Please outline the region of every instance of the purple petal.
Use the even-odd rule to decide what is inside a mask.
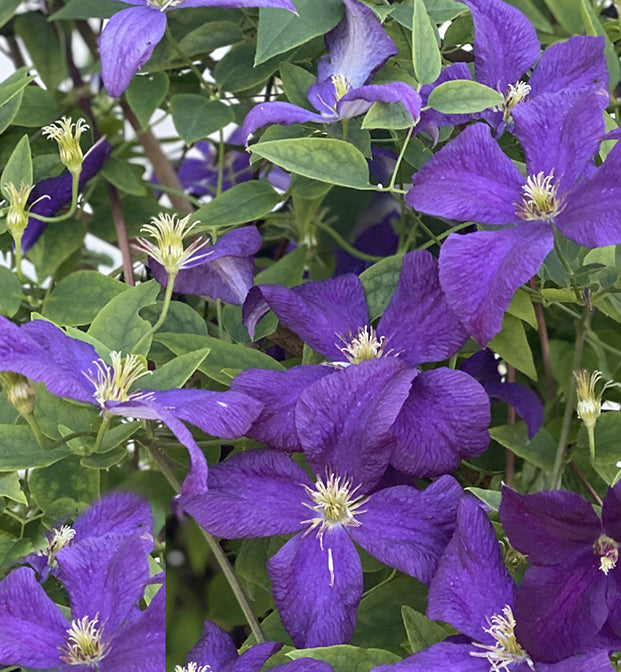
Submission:
[[[194,497],[180,498],[185,510],[193,516],[201,526],[211,533],[224,538],[242,538],[292,533],[301,528],[301,523],[309,518],[309,509],[302,504],[309,499],[304,486],[312,486],[312,482],[301,468],[289,457],[279,452],[266,450],[254,450],[247,453],[237,454],[210,470],[207,493]]]
[[[386,62],[389,57],[398,53],[396,46],[383,29],[379,20],[371,8],[355,0],[344,0],[346,12],[342,20],[324,37],[330,61],[330,74],[343,75],[353,89],[360,87],[368,81],[372,73]]]
[[[528,555],[530,563],[538,565],[552,565],[562,562],[587,546],[595,559],[591,546],[602,533],[601,524],[590,503],[575,493],[567,491],[543,491],[530,495],[522,495],[506,487],[503,490],[501,506],[499,510],[501,521],[512,545],[520,552]]]
[[[242,129],[242,133],[247,147],[249,136],[255,132],[258,128],[270,124],[290,125],[296,123],[314,122],[319,123],[325,122],[326,118],[320,114],[315,113],[287,102],[277,102],[272,102],[262,103],[254,107],[245,117]]]
[[[564,42],[557,42],[546,49],[542,55],[528,82],[533,96],[545,93],[553,93],[566,89],[592,89],[599,92],[608,99],[608,76],[604,51],[605,41],[604,36],[585,36],[577,35]]]
[[[471,655],[481,650],[470,645],[450,642],[440,642],[409,657],[393,665],[383,665],[373,668],[373,672],[490,672],[490,663],[483,658]],[[514,668],[515,672],[522,672],[522,669]]]
[[[504,94],[509,84],[513,84],[525,74],[539,57],[540,45],[534,28],[528,20],[520,11],[506,3],[498,0],[463,0],[471,11],[475,26],[475,76],[477,81],[493,88]]]
[[[526,423],[528,428],[528,437],[530,441],[541,427],[544,417],[544,411],[542,402],[534,391],[521,384],[503,382],[505,383],[483,383],[482,385],[492,400],[499,399],[505,402],[513,407],[518,416],[522,418]]]
[[[65,634],[69,624],[58,608],[47,595],[36,580],[32,568],[21,567],[11,572],[0,583],[0,661],[6,665],[21,665],[38,668],[52,668],[61,664],[59,649],[65,642]]]
[[[290,289],[276,285],[259,285],[261,292],[266,302],[282,323],[300,336],[305,343],[331,360],[342,361],[344,357],[341,348],[347,343],[349,334],[356,335],[361,327],[368,326],[368,311],[361,282],[357,276],[350,274],[322,281],[310,282]]]
[[[379,481],[388,464],[393,445],[390,430],[409,392],[412,380],[416,373],[416,369],[404,367],[397,358],[384,358],[350,366],[318,381],[301,394],[296,409],[296,425],[300,441],[309,463],[316,473],[320,474],[326,469],[353,479],[355,485],[360,485],[364,493]]]
[[[166,27],[166,13],[148,6],[125,9],[119,12],[110,19],[100,37],[100,51],[103,81],[110,95],[116,97],[120,96],[129,84],[131,79],[141,66],[147,62],[157,44],[163,37]]]
[[[548,224],[537,222],[525,222],[516,226],[496,231],[484,231],[463,235],[451,234],[443,244],[440,255],[440,281],[450,307],[481,345],[485,345],[501,328],[503,318],[516,289],[536,273],[544,259],[553,247],[553,232]]]
[[[322,542],[312,534],[305,536],[298,534],[288,541],[268,563],[268,572],[272,582],[274,599],[283,624],[298,648],[325,646],[347,643],[354,631],[357,607],[362,595],[363,581],[361,564],[355,547],[340,525],[323,534]]]
[[[297,434],[295,423],[295,409],[299,396],[312,384],[321,378],[335,373],[333,369],[323,366],[298,366],[284,371],[275,371],[260,369],[250,369],[242,372],[231,382],[231,389],[245,393],[262,402],[263,408],[259,416],[247,433],[248,437],[266,444],[272,448],[288,452],[297,452],[302,450]]]
[[[378,334],[386,338],[388,348],[399,354],[400,358],[415,366],[422,363],[441,361],[455,354],[465,343],[468,335],[448,306],[439,282],[437,260],[427,251],[414,251],[405,255],[401,272],[396,290],[378,326]]]
[[[296,12],[295,6],[288,0],[185,0],[183,3],[183,8],[192,7],[209,7],[214,6],[224,8],[259,7],[264,7],[281,8]]]
[[[602,165],[590,176],[581,180],[570,195],[566,207],[556,219],[555,224],[563,234],[581,245],[591,248],[621,243],[621,223],[617,214],[621,205],[621,146],[615,145]]]
[[[618,541],[621,541],[621,481],[609,489],[603,502],[602,513],[603,526],[607,535]]]
[[[576,181],[590,164],[598,151],[601,138],[606,131],[600,103],[600,96],[592,92],[566,90],[555,94],[544,94],[531,99],[513,110],[514,132],[523,145],[529,174],[535,175],[542,171],[546,175],[553,173],[555,178],[559,183],[559,195],[561,199],[567,191],[573,188]]]
[[[68,171],[59,176],[43,180],[35,186],[29,197],[29,203],[33,203],[30,212],[46,216],[53,216],[72,200],[72,175]],[[112,145],[106,140],[104,136],[97,141],[84,156],[79,181],[79,191],[83,190],[86,184],[105,164],[112,150]],[[33,246],[47,226],[47,223],[30,217],[21,242],[23,254],[28,252]],[[41,197],[46,197],[36,203]]]
[[[512,162],[502,151],[491,135],[488,124],[476,124],[467,128],[425,164],[423,168],[413,175],[413,186],[405,197],[407,205],[425,213],[462,221],[473,220],[481,223],[502,225],[516,222],[515,204],[521,200],[524,179]]]
[[[366,85],[349,91],[337,103],[337,112],[340,118],[347,118],[359,115],[367,111],[373,103],[378,102],[392,103],[401,102],[412,117],[413,125],[419,122],[422,103],[418,92],[410,86],[402,82],[393,82],[388,84],[376,85]]]
[[[259,672],[268,658],[281,648],[282,644],[275,642],[264,642],[251,647],[242,653],[232,667],[230,672]]]
[[[462,459],[478,456],[486,449],[489,443],[488,427],[490,420],[489,399],[483,388],[469,375],[461,371],[441,368],[420,373],[413,382],[411,391],[400,412],[392,429],[396,444],[390,463],[399,470],[412,476],[435,476],[450,472],[460,464]]]
[[[430,618],[444,620],[476,641],[494,644],[495,640],[483,629],[489,627],[488,620],[495,614],[501,614],[504,607],[513,605],[514,583],[505,567],[500,546],[493,527],[487,516],[474,499],[465,496],[461,501],[457,517],[457,529],[447,548],[430,588],[427,614]]]
[[[205,621],[203,631],[199,640],[189,653],[187,659],[188,663],[195,662],[198,666],[205,665],[217,670],[222,670],[231,665],[238,659],[238,652],[229,635],[211,621]]]
[[[437,128],[443,126],[452,126],[468,122],[473,118],[473,114],[442,114],[430,108],[424,109],[421,113],[421,118],[418,129],[427,133],[433,138],[435,144],[438,139],[438,132]],[[430,84],[423,85],[420,90],[420,94],[423,106],[427,106],[427,102],[430,94],[436,87],[445,82],[456,80],[472,80],[472,75],[466,63],[458,62],[449,65],[443,69],[437,80]]]
[[[227,257],[245,257],[254,255],[261,248],[262,242],[261,236],[256,226],[251,225],[242,227],[229,231],[217,239],[215,244],[207,249],[208,255],[206,259],[206,263],[210,263],[215,260]],[[196,257],[192,256],[184,268],[200,265],[204,262],[201,260],[202,250]]]
[[[450,476],[443,476],[422,492],[410,486],[398,486],[377,492],[370,496],[356,518],[361,526],[348,528],[350,535],[359,545],[384,563],[414,577],[428,585],[436,571],[439,560],[455,528],[457,507],[463,492],[456,480]]]

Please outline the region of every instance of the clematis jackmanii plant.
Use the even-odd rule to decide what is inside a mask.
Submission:
[[[450,623],[467,638],[450,638],[418,652],[398,663],[373,668],[372,672],[499,672],[613,672],[607,653],[603,648],[580,657],[565,656],[557,664],[548,664],[540,660],[520,638],[519,626],[520,618],[513,613],[515,584],[504,564],[502,551],[493,527],[486,514],[474,499],[465,496],[460,503],[455,533],[447,547],[429,591],[427,616]]]
[[[406,204],[422,212],[459,221],[473,221],[502,228],[463,234],[451,234],[443,244],[440,254],[440,281],[450,307],[483,346],[500,330],[504,314],[516,290],[536,273],[546,256],[554,247],[557,231],[581,245],[592,248],[621,243],[621,219],[618,214],[621,203],[621,149],[617,144],[597,169],[593,166],[605,130],[599,95],[587,90],[540,95],[513,108],[514,132],[521,142],[526,158],[526,177],[520,172],[491,136],[489,126],[481,123],[470,126],[435,155],[413,178],[413,186],[406,196]]]
[[[249,135],[262,126],[269,124],[287,125],[306,122],[331,123],[366,113],[375,102],[402,103],[411,116],[413,125],[419,121],[422,100],[416,90],[401,81],[376,85],[368,83],[375,71],[386,63],[389,58],[398,53],[398,49],[385,32],[379,20],[371,8],[356,0],[343,0],[346,10],[345,17],[324,37],[328,54],[318,61],[318,81],[308,89],[308,99],[317,113],[290,103],[277,101],[258,104],[247,114],[243,125],[242,134],[247,144]]]
[[[251,437],[284,450],[304,449],[312,460],[315,452],[308,444],[317,442],[312,437],[312,423],[305,422],[301,405],[310,410],[326,403],[339,403],[351,397],[350,381],[341,369],[358,368],[373,362],[376,380],[369,379],[365,398],[391,375],[410,375],[411,389],[392,407],[394,423],[390,429],[391,445],[371,458],[377,463],[384,456],[377,478],[390,462],[395,468],[411,476],[436,476],[451,472],[465,458],[480,455],[488,445],[489,399],[481,385],[465,372],[441,367],[420,372],[419,365],[445,359],[456,354],[468,336],[448,306],[439,284],[437,261],[427,251],[415,251],[404,256],[397,288],[376,329],[372,327],[361,281],[357,276],[349,274],[319,282],[309,282],[291,289],[273,285],[261,285],[252,289],[244,307],[249,332],[268,307],[312,348],[323,355],[332,365],[294,367],[285,372],[252,369],[244,372],[233,381],[232,388],[252,395],[264,402],[264,409],[249,433]],[[304,422],[306,439],[296,448],[294,423]],[[387,397],[382,406],[388,408]]]
[[[109,362],[104,361],[90,344],[70,337],[53,324],[42,320],[36,320],[19,327],[0,315],[0,371],[11,371],[44,383],[50,393],[95,405],[101,409],[105,423],[113,415],[158,420],[167,425],[181,443],[188,448],[191,460],[191,469],[183,484],[183,492],[201,492],[206,486],[207,465],[205,457],[182,420],[190,422],[210,434],[227,438],[234,438],[244,435],[261,408],[261,403],[245,394],[230,391],[222,392],[194,389],[148,390],[132,391],[132,386],[141,378],[149,373],[141,359],[134,355],[123,356],[117,352],[110,353]]]
[[[167,23],[166,12],[181,8],[206,7],[238,8],[243,7],[269,7],[282,8],[295,12],[295,6],[288,0],[125,0],[136,7],[121,10],[110,19],[100,37],[100,51],[103,81],[110,95],[117,97],[123,93],[139,68],[147,62],[156,46],[165,34]]]
[[[589,502],[573,492],[557,490],[524,495],[504,487],[500,512],[500,517],[511,544],[520,552],[526,554],[531,565],[517,591],[516,602],[517,634],[524,643],[543,660],[555,662],[568,655],[584,653],[600,646],[615,652],[621,650],[621,564],[619,560],[619,546],[621,542],[621,482],[609,489],[603,502],[601,521]]]

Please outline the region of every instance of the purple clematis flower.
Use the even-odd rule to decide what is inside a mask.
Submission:
[[[345,17],[324,37],[328,54],[318,61],[318,81],[308,89],[308,100],[318,112],[313,112],[287,102],[270,102],[257,105],[247,114],[243,127],[243,136],[247,144],[248,138],[255,130],[267,124],[280,124],[287,125],[307,122],[330,123],[366,113],[375,102],[402,103],[410,114],[414,125],[420,118],[421,102],[419,94],[407,84],[400,82],[377,85],[367,84],[373,73],[399,51],[385,32],[379,20],[371,9],[357,0],[343,0],[346,8]]]
[[[182,497],[180,503],[207,531],[224,538],[249,538],[296,533],[267,564],[275,601],[282,621],[298,648],[347,643],[355,627],[357,607],[362,595],[363,581],[361,563],[353,541],[388,565],[429,584],[440,556],[452,532],[461,488],[451,476],[443,476],[422,492],[411,486],[396,486],[365,496],[363,469],[352,466],[347,472],[326,466],[315,482],[289,456],[274,450],[254,450],[234,456],[210,470],[208,491],[202,496]],[[334,454],[338,452],[341,434],[348,433],[345,425],[353,420],[342,415],[333,405],[331,421],[322,429],[331,439]],[[370,453],[362,443],[359,448],[366,454]]]
[[[492,525],[487,516],[473,499],[463,498],[459,507],[456,531],[447,548],[430,588],[427,615],[449,623],[468,638],[440,642],[396,664],[376,667],[371,672],[513,672],[613,672],[606,650],[602,650],[579,657],[567,657],[555,665],[542,662],[521,639],[519,629],[520,617],[513,614],[515,585],[503,563],[501,548]]]
[[[201,638],[189,653],[186,667],[176,666],[176,672],[207,672],[211,671],[224,672],[259,672],[268,658],[281,648],[282,644],[275,642],[265,642],[254,645],[239,655],[229,635],[212,622],[206,620]],[[332,667],[328,663],[307,658],[301,658],[292,662],[270,668],[276,672],[334,672]]]
[[[160,588],[144,612],[138,607],[149,579],[148,557],[141,539],[136,536],[124,536],[115,542],[109,537],[88,539],[72,547],[65,547],[58,552],[59,578],[67,591],[71,606],[70,621],[50,598],[37,581],[33,570],[27,567],[19,567],[0,582],[0,665],[16,665],[53,672],[126,672],[131,669],[146,672],[161,672],[165,663],[165,627],[164,588]]]
[[[66,205],[72,201],[72,174],[67,172],[59,176],[43,180],[36,185],[30,195],[29,202],[33,204],[29,211],[47,217],[54,216]],[[112,145],[102,136],[84,156],[79,181],[79,190],[83,189],[87,182],[99,172],[106,162],[112,150]],[[30,250],[47,227],[47,223],[30,217],[21,241],[22,251],[25,253]]]
[[[44,383],[51,393],[97,406],[106,417],[112,415],[158,420],[167,425],[181,443],[187,447],[191,457],[191,471],[184,481],[183,492],[199,492],[205,489],[207,466],[205,458],[183,421],[190,422],[209,434],[232,439],[244,435],[259,412],[261,404],[247,395],[229,391],[222,392],[194,389],[175,389],[164,391],[143,390],[131,392],[132,385],[148,372],[138,357],[129,354],[124,360],[119,352],[111,352],[110,363],[102,361],[91,344],[71,338],[53,324],[42,320],[36,320],[18,327],[0,315],[0,370],[15,372]]]
[[[512,545],[527,556],[531,564],[517,592],[516,601],[517,634],[527,647],[543,660],[554,662],[569,654],[584,653],[598,646],[617,651],[621,650],[621,565],[618,561],[621,542],[621,482],[608,490],[603,504],[601,521],[594,511],[592,505],[575,493],[560,490],[539,492],[531,495],[522,495],[504,487],[500,513],[501,521]]]
[[[479,342],[484,345],[500,330],[504,314],[516,289],[536,273],[547,254],[553,249],[555,228],[572,240],[587,247],[607,246],[621,242],[621,222],[617,214],[621,199],[621,147],[615,146],[601,167],[594,169],[593,161],[604,133],[604,122],[596,93],[565,93],[543,94],[513,109],[515,132],[522,143],[526,158],[527,177],[523,176],[491,136],[488,125],[476,124],[467,128],[432,158],[413,178],[413,186],[406,196],[406,203],[422,212],[461,221],[473,220],[485,225],[496,225],[503,228],[447,237],[440,254],[440,280],[449,305]]]
[[[319,282],[309,282],[293,289],[265,284],[252,289],[244,308],[250,332],[267,307],[271,308],[283,323],[299,335],[308,345],[334,363],[331,367],[295,367],[286,372],[244,371],[233,382],[231,387],[262,399],[272,424],[262,414],[248,435],[271,446],[295,451],[295,429],[291,422],[295,418],[298,435],[305,434],[298,448],[313,456],[312,426],[302,419],[300,405],[310,409],[324,404],[337,404],[350,398],[348,377],[343,376],[342,368],[356,368],[373,362],[377,377],[380,371],[382,384],[396,374],[404,377],[407,370],[412,384],[409,393],[391,406],[394,421],[389,433],[393,447],[377,453],[386,459],[376,475],[389,463],[410,476],[435,476],[453,471],[464,458],[480,455],[488,445],[489,399],[480,385],[466,372],[440,368],[419,372],[419,364],[442,360],[455,354],[466,340],[467,335],[449,308],[439,285],[437,263],[429,252],[419,251],[405,255],[397,288],[376,329],[371,326],[362,284],[357,276],[346,275]]]
[[[118,12],[109,20],[100,37],[100,52],[102,67],[102,77],[109,94],[116,97],[121,95],[129,84],[131,79],[141,66],[145,64],[164,35],[167,23],[165,12],[179,8],[208,7],[238,8],[243,7],[270,7],[283,8],[295,12],[295,6],[288,0],[125,0],[135,6]]]

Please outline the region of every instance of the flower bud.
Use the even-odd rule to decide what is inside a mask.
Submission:
[[[54,140],[58,143],[61,161],[69,170],[74,175],[80,173],[83,161],[83,154],[80,145],[80,138],[83,132],[89,128],[84,120],[80,119],[75,123],[68,117],[63,117],[61,120],[43,128],[42,133],[50,139]]]
[[[36,393],[31,385],[29,380],[21,374],[9,372],[2,372],[0,375],[0,382],[5,390],[8,400],[18,411],[22,416],[31,415],[34,409]]]
[[[6,223],[7,227],[14,239],[21,239],[21,236],[28,223],[28,215],[26,212],[27,201],[34,186],[22,183],[18,190],[12,182],[8,182],[4,186],[9,193],[8,202],[9,200],[9,208],[6,219]]]
[[[595,390],[597,384],[602,378],[602,374],[599,370],[589,374],[589,370],[583,369],[574,372],[574,376],[576,384],[577,404],[577,414],[584,424],[588,431],[593,429],[601,412],[603,392],[609,387],[618,386],[618,383],[611,381],[606,381],[598,394]]]

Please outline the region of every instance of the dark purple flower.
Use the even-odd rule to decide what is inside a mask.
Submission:
[[[621,242],[621,222],[616,213],[621,202],[621,149],[614,148],[600,168],[592,166],[605,128],[595,92],[543,94],[513,109],[515,132],[522,143],[526,157],[527,177],[523,176],[494,140],[486,124],[476,124],[467,128],[432,158],[413,178],[414,185],[406,196],[406,203],[418,210],[433,215],[461,221],[473,221],[503,228],[447,237],[440,254],[440,279],[449,306],[483,346],[500,330],[504,314],[516,289],[535,274],[554,244],[554,227],[579,244],[589,247],[605,246]]]
[[[354,631],[357,607],[362,595],[362,569],[354,541],[383,562],[427,583],[431,580],[441,553],[453,530],[455,513],[462,490],[451,476],[443,476],[421,493],[411,486],[396,486],[366,496],[361,469],[355,466],[345,473],[328,467],[318,475],[316,483],[287,455],[273,450],[254,450],[233,457],[210,470],[208,492],[201,496],[181,497],[181,504],[207,531],[224,538],[247,538],[296,533],[267,564],[275,601],[282,621],[298,647],[326,646],[347,642]],[[338,451],[342,418],[336,408],[331,423],[323,429],[332,436],[334,452]]]
[[[67,172],[59,176],[43,180],[36,185],[30,195],[29,202],[33,204],[29,212],[48,217],[54,216],[66,205],[72,201],[72,174]],[[106,162],[112,150],[112,145],[102,136],[84,156],[79,181],[79,190],[83,189],[88,181],[98,173]],[[21,242],[23,252],[25,253],[32,248],[47,226],[47,223],[30,217]]]
[[[308,345],[334,363],[335,372],[328,378],[321,369],[304,373],[291,369],[274,377],[274,372],[246,371],[236,378],[232,387],[265,400],[265,411],[281,417],[276,426],[280,435],[288,436],[282,424],[299,413],[300,395],[311,382],[304,404],[310,409],[324,398],[338,404],[339,399],[348,399],[347,382],[339,368],[355,368],[372,360],[378,372],[384,370],[384,376],[394,375],[390,369],[397,366],[410,371],[411,389],[401,406],[392,408],[398,414],[390,432],[395,441],[394,451],[388,457],[392,465],[411,476],[436,476],[450,471],[459,465],[462,458],[479,455],[488,446],[489,400],[479,384],[466,373],[445,368],[418,372],[419,364],[442,360],[456,353],[466,340],[466,334],[447,305],[438,281],[437,262],[429,252],[419,251],[405,255],[397,288],[376,329],[371,327],[362,284],[357,276],[346,275],[319,282],[310,282],[291,289],[273,285],[262,285],[251,290],[244,309],[251,334],[258,317],[270,307],[283,323],[299,335]],[[285,448],[265,424],[259,434],[255,424],[250,435],[272,446],[292,450],[292,438]],[[308,456],[311,449],[307,440],[300,442]],[[294,428],[289,424],[288,437],[295,437]],[[270,388],[278,391],[278,397],[271,398]],[[296,420],[298,435],[301,430],[299,416]]]
[[[138,607],[150,575],[148,557],[141,539],[137,536],[126,535],[114,543],[110,537],[91,538],[71,547],[65,547],[58,552],[59,578],[66,590],[71,604],[70,621],[38,584],[33,570],[26,567],[16,569],[0,582],[0,663],[57,672],[126,672],[130,671],[161,672],[165,663],[165,627],[164,588],[160,588],[144,612]]]
[[[167,425],[181,443],[187,447],[191,457],[191,471],[184,481],[183,492],[200,492],[205,488],[207,468],[205,457],[182,420],[190,422],[209,434],[232,439],[244,435],[261,408],[261,404],[247,395],[232,391],[222,392],[194,389],[175,389],[164,391],[143,390],[132,392],[131,388],[136,381],[148,373],[140,359],[133,354],[123,358],[120,352],[111,352],[110,363],[102,361],[91,344],[70,337],[49,321],[36,320],[18,327],[0,315],[0,370],[15,372],[44,383],[52,394],[96,405],[105,416],[114,415],[158,420]]]
[[[526,554],[531,565],[518,589],[516,600],[517,634],[527,647],[542,660],[555,662],[568,655],[583,653],[607,642],[609,648],[619,651],[621,644],[621,565],[618,561],[621,541],[621,482],[609,490],[604,500],[601,520],[594,511],[592,505],[575,493],[560,490],[539,492],[531,495],[521,495],[508,488],[504,488],[500,511],[501,521],[512,545],[520,552]]]
[[[188,655],[186,667],[176,666],[176,672],[259,672],[268,658],[281,648],[282,644],[275,642],[265,642],[249,647],[240,656],[230,637],[214,623],[206,620],[201,638]],[[332,667],[328,663],[307,658],[300,658],[295,661],[269,668],[275,672],[334,672]]]
[[[325,37],[327,53],[318,63],[318,81],[308,89],[308,100],[318,112],[313,112],[286,102],[270,102],[257,105],[247,114],[243,127],[243,136],[247,144],[249,134],[267,124],[280,124],[287,125],[306,122],[331,123],[365,113],[376,102],[401,102],[411,115],[414,125],[419,121],[421,105],[420,97],[415,89],[402,82],[396,82],[380,85],[367,84],[374,72],[398,51],[392,40],[387,36],[374,12],[361,2],[354,0],[343,0],[346,8],[345,16]]]
[[[100,51],[103,81],[110,95],[119,97],[129,84],[131,79],[141,66],[145,64],[152,54],[155,47],[164,35],[167,23],[165,13],[171,9],[214,6],[226,8],[249,7],[279,7],[295,12],[295,6],[288,0],[125,0],[135,6],[118,12],[109,20],[100,37]]]
[[[521,639],[519,629],[520,617],[513,614],[515,585],[504,565],[502,553],[492,524],[474,499],[468,497],[461,500],[455,533],[447,547],[429,591],[427,615],[431,618],[448,622],[469,639],[455,638],[433,645],[394,665],[384,665],[374,668],[373,672],[510,672],[613,672],[606,650],[600,650],[581,657],[570,657],[566,654],[561,662],[550,665],[542,662]]]

